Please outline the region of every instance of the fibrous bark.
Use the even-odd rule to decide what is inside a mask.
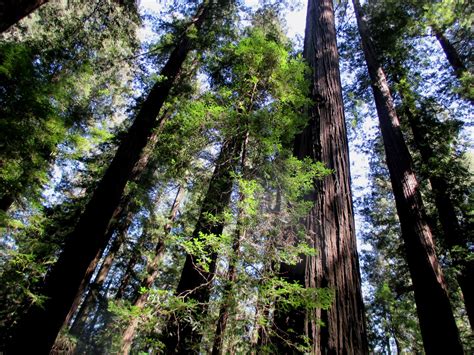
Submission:
[[[304,223],[307,230],[307,238],[318,253],[316,257],[305,257],[301,263],[295,266],[281,265],[280,273],[290,281],[296,281],[307,287],[328,287],[334,291],[335,296],[329,310],[316,310],[312,316],[301,309],[288,313],[275,310],[275,321],[277,330],[284,331],[291,328],[295,335],[289,334],[292,342],[301,343],[300,336],[306,334],[312,340],[312,353],[319,354],[367,353],[366,329],[363,303],[361,294],[360,275],[356,243],[350,182],[348,148],[342,98],[333,4],[333,0],[309,0],[308,5],[305,39],[304,56],[312,70],[311,82],[312,94],[315,103],[310,112],[310,124],[295,140],[295,155],[301,158],[309,156],[315,161],[320,161],[333,170],[332,174],[315,183],[315,194],[307,197],[315,203]],[[277,341],[278,351],[283,352],[293,351],[285,342]],[[320,326],[319,321],[324,322],[325,326]]]
[[[429,176],[430,184],[433,192],[435,205],[438,212],[439,219],[443,231],[444,241],[449,250],[453,252],[453,266],[458,269],[457,280],[462,292],[467,315],[472,329],[474,326],[474,290],[472,286],[474,283],[474,260],[469,260],[464,257],[460,258],[456,256],[455,248],[466,250],[468,246],[468,230],[469,226],[464,226],[460,223],[454,202],[450,194],[451,187],[449,182],[441,175],[434,173]],[[412,131],[415,144],[420,153],[423,163],[429,166],[429,162],[437,159],[434,151],[427,140],[428,133],[414,107],[414,103],[410,103],[402,91],[399,92],[404,104],[405,108],[404,112],[408,118],[408,122]]]
[[[207,0],[199,8],[188,29],[179,38],[167,62],[160,73],[161,80],[155,84],[142,104],[132,125],[118,148],[116,154],[94,192],[74,230],[66,237],[66,244],[56,263],[47,274],[41,291],[48,298],[42,306],[33,305],[21,323],[9,345],[9,352],[44,353],[49,352],[83,282],[89,281],[93,271],[90,267],[91,262],[101,254],[108,242],[105,237],[107,227],[120,201],[126,184],[129,180],[154,130],[161,123],[156,119],[169,93],[180,73],[186,57],[195,44],[194,36],[189,36],[190,32],[198,31],[198,36],[202,29],[212,21],[214,10],[222,9],[231,2],[224,0],[213,3]]]
[[[430,228],[427,222],[417,180],[412,168],[412,160],[401,131],[399,122],[385,75],[379,63],[371,41],[367,26],[363,18],[361,6],[358,0],[353,0],[358,26],[372,87],[385,149],[387,164],[389,171],[407,257],[408,265],[413,283],[418,316],[425,350],[427,354],[437,354],[441,353],[462,354],[463,350],[449,300],[444,277],[435,253],[435,248]]]

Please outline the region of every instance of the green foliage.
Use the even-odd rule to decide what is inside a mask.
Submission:
[[[271,303],[278,303],[284,312],[290,312],[299,309],[312,310],[319,309],[323,309],[327,310],[330,306],[334,297],[334,291],[324,288],[317,289],[315,288],[308,288],[296,283],[292,283],[288,282],[283,279],[275,277],[264,283],[260,289],[262,298]]]
[[[219,252],[222,247],[223,243],[227,242],[231,239],[224,234],[218,235],[212,234],[206,234],[199,232],[198,238],[193,238],[189,240],[181,242],[182,247],[183,247],[187,254],[194,255],[198,266],[200,268],[206,272],[210,272],[209,268],[212,261],[212,254]]]
[[[133,32],[137,23],[121,18],[121,10],[111,3],[104,1],[96,4],[93,11],[89,5],[72,2],[67,9],[59,4],[48,4],[36,12],[31,20],[5,37],[0,44],[0,128],[6,139],[0,144],[0,159],[2,163],[0,174],[0,190],[1,208],[5,209],[25,195],[30,201],[39,201],[41,188],[49,181],[48,171],[59,151],[59,143],[77,144],[78,151],[84,155],[90,148],[88,140],[92,142],[107,138],[105,131],[94,126],[86,137],[80,136],[91,122],[107,112],[119,112],[118,97],[125,93],[124,87],[117,84],[125,85],[130,78],[130,71],[123,57],[137,46]]]
[[[169,319],[182,320],[204,335],[198,352],[210,353],[220,309],[225,306],[229,315],[223,353],[272,353],[271,345],[259,344],[258,336],[274,334],[275,305],[288,313],[331,308],[335,290],[310,288],[277,277],[279,264],[295,265],[305,258],[318,258],[318,251],[311,247],[302,220],[312,206],[315,182],[333,172],[322,164],[292,156],[294,138],[307,124],[306,110],[309,104],[308,68],[285,36],[280,17],[283,2],[265,1],[269,5],[252,14],[245,28],[230,15],[225,22],[218,19],[207,29],[208,35],[198,39],[196,29],[187,19],[198,4],[187,1],[165,2],[171,7],[154,26],[161,38],[139,55],[135,35],[138,22],[134,8],[116,6],[113,1],[71,2],[68,8],[52,1],[0,42],[0,130],[5,138],[0,145],[0,197],[24,203],[24,208],[0,213],[4,236],[1,258],[0,329],[10,328],[30,304],[45,302],[37,287],[64,244],[64,235],[73,227],[88,196],[86,190],[97,183],[122,136],[117,132],[130,126],[127,111],[132,97],[163,78],[153,72],[162,66],[178,38],[185,32],[197,48],[189,57],[162,113],[166,120],[155,132],[160,139],[146,148],[149,157],[147,168],[140,177],[128,183],[125,197],[133,206],[129,225],[124,226],[127,239],[118,254],[77,340],[62,334],[57,350],[75,348],[79,352],[119,352],[122,333],[132,319],[140,319],[132,353],[166,352],[161,336]],[[459,105],[452,91],[464,94],[472,85],[472,75],[464,72],[461,84],[445,79],[450,90],[428,93],[426,82],[435,83],[447,78],[445,71],[428,74],[425,36],[433,25],[439,25],[467,59],[466,40],[472,14],[461,11],[466,1],[409,1],[379,0],[366,3],[376,46],[388,71],[396,103],[407,102],[429,133],[429,145],[437,157],[423,165],[416,160],[426,197],[431,197],[426,181],[431,176],[448,177],[451,195],[458,203],[457,211],[467,226],[473,220],[470,176],[458,136],[462,127],[451,115],[440,103]],[[362,254],[371,347],[376,351],[389,352],[396,341],[400,352],[422,352],[421,338],[393,200],[388,187],[388,176],[379,156],[372,157],[371,193],[359,206],[364,214],[362,237],[372,248]],[[226,142],[242,139],[245,149],[225,176],[233,182],[231,203],[222,213],[202,212],[216,155]],[[198,269],[209,273],[214,262],[217,268],[209,285],[211,299],[205,304],[174,294],[186,253],[194,256]],[[364,88],[370,81],[359,75],[358,85],[350,94],[355,131],[364,119]],[[142,281],[148,274],[158,241],[163,239],[166,247],[154,284],[144,288]],[[169,221],[170,199],[178,184],[188,191],[174,222]],[[470,258],[467,247],[458,247],[442,254],[445,266],[450,266],[451,258]],[[225,226],[223,234],[195,232],[197,220],[209,226]],[[302,342],[290,345],[299,353],[310,352],[310,339],[299,333]],[[130,277],[122,300],[112,299],[124,278]],[[148,295],[146,306],[134,305],[136,295]],[[380,154],[380,141],[364,149]],[[343,44],[357,60],[352,41]],[[134,77],[139,65],[147,77]],[[230,280],[228,268],[235,267],[235,277]],[[50,191],[61,194],[59,205]],[[168,237],[162,228],[169,223],[171,227]],[[198,80],[184,79],[199,72]],[[358,75],[357,61],[350,68]],[[221,203],[218,196],[209,205]],[[286,336],[296,330],[284,329]],[[460,271],[452,269],[449,278]],[[139,63],[134,59],[147,57]]]
[[[47,181],[46,169],[50,162],[50,157],[56,148],[57,144],[65,138],[66,130],[64,119],[57,112],[49,97],[59,90],[52,88],[40,74],[33,63],[34,57],[32,50],[24,44],[4,43],[0,46],[0,56],[3,60],[0,65],[1,92],[0,128],[5,137],[0,148],[0,157],[2,164],[0,175],[0,199],[13,199],[19,191],[33,189],[32,194],[38,194],[37,189]]]
[[[95,167],[87,161],[92,154],[112,146],[103,143],[112,139],[112,130],[123,117],[123,109],[129,96],[132,71],[125,57],[134,51],[138,43],[135,37],[136,22],[131,21],[133,16],[123,17],[121,9],[116,7],[115,2],[101,1],[94,3],[69,2],[66,8],[63,3],[49,2],[9,33],[4,34],[0,42],[0,128],[3,140],[0,144],[0,222],[2,237],[0,276],[3,287],[0,293],[1,313],[1,348],[21,317],[30,305],[45,302],[38,288],[64,244],[64,237],[75,224],[86,198],[85,188],[96,182],[111,152],[94,161]],[[88,162],[91,169],[83,176],[81,170]],[[68,181],[60,180],[69,174],[73,177]],[[66,341],[61,346],[67,347],[70,342]]]

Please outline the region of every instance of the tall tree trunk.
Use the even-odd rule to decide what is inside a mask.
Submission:
[[[49,1],[47,0],[5,0],[0,2],[0,33],[5,31],[25,17],[27,16],[39,7]]]
[[[233,300],[233,284],[237,278],[237,260],[239,252],[241,236],[242,231],[238,226],[233,238],[232,253],[229,263],[226,284],[223,291],[223,299],[218,318],[215,333],[212,351],[212,355],[218,355],[222,353],[222,348],[224,340],[224,336]]]
[[[116,226],[109,227],[109,231],[107,232],[112,234],[116,232],[116,237],[113,241],[104,260],[101,265],[97,275],[93,283],[89,287],[89,289],[77,313],[73,323],[70,329],[71,334],[76,335],[80,335],[87,321],[87,317],[90,315],[90,311],[100,296],[100,292],[114,261],[117,254],[121,246],[125,242],[127,231],[131,223],[134,213],[130,211],[128,211],[123,221],[117,221]],[[77,308],[73,306],[67,318],[71,319]]]
[[[229,261],[226,284],[223,291],[223,301],[219,313],[214,339],[212,351],[212,355],[217,355],[221,354],[225,331],[226,329],[232,303],[233,297],[232,291],[233,285],[237,278],[237,262],[239,254],[240,245],[242,234],[245,235],[245,231],[242,225],[243,211],[240,206],[237,213],[237,221],[232,244],[232,254]],[[245,165],[247,150],[247,146],[249,134],[247,132],[242,149],[242,155],[240,164],[243,178],[247,177]],[[243,193],[239,191],[239,203],[243,202],[245,197]]]
[[[115,295],[115,299],[124,299],[126,295],[126,291],[134,275],[134,269],[137,264],[140,260],[142,255],[142,248],[144,244],[150,239],[147,233],[143,232],[137,240],[136,244],[132,248],[131,254],[124,273],[119,286]],[[157,205],[160,197],[158,194],[154,204],[155,207]],[[152,218],[152,223],[156,223],[156,219]]]
[[[120,200],[120,202],[113,214],[113,217],[106,231],[105,240],[109,241],[116,231],[119,237],[115,239],[108,254],[103,263],[97,277],[102,280],[97,286],[101,286],[111,267],[116,254],[126,238],[126,233],[131,223],[133,216],[138,208],[137,203],[132,203],[132,196],[129,194]],[[164,124],[171,115],[171,110],[166,110],[160,118],[158,129],[155,130],[150,137],[147,145],[144,149],[139,160],[135,166],[130,178],[130,180],[145,188],[149,183],[146,176],[145,171],[149,166],[149,162],[157,142],[159,134],[163,128]],[[76,312],[81,302],[84,293],[89,283],[90,276],[96,268],[102,256],[104,249],[100,249],[89,265],[86,274],[81,283],[72,305],[64,322],[64,326],[68,326],[72,317]]]
[[[163,236],[159,238],[155,250],[155,254],[151,263],[147,267],[147,276],[143,281],[141,285],[142,288],[149,289],[153,284],[158,274],[159,269],[158,267],[161,261],[165,247],[165,240],[171,229],[172,225],[176,218],[179,207],[185,191],[183,187],[179,186],[175,199],[171,208],[168,221],[164,227],[164,232]],[[130,352],[134,336],[139,323],[139,316],[134,316],[123,334],[122,341],[121,354],[127,354]],[[147,292],[142,292],[135,301],[133,305],[135,309],[139,310],[143,309],[147,302],[149,293]]]
[[[207,193],[204,199],[196,227],[191,238],[201,240],[201,234],[207,235],[212,234],[217,236],[221,235],[224,227],[224,222],[222,218],[222,214],[230,201],[233,182],[232,173],[239,159],[242,143],[242,138],[237,136],[231,138],[223,143]],[[198,318],[206,313],[205,305],[209,300],[211,284],[215,270],[217,256],[214,251],[208,250],[206,255],[209,259],[208,271],[201,267],[198,260],[199,256],[187,255],[177,289],[176,294],[183,297],[185,301],[190,300],[196,301],[199,305],[193,315]],[[169,319],[164,340],[168,352],[185,353],[197,353],[202,335],[199,329],[193,328],[188,321],[181,319]],[[219,222],[209,221],[208,215],[218,216]]]
[[[46,276],[42,294],[48,298],[41,307],[36,305],[32,306],[16,331],[8,348],[10,352],[39,353],[49,352],[83,282],[89,281],[93,271],[89,267],[92,261],[98,256],[108,243],[105,237],[107,227],[120,201],[126,184],[129,180],[151,135],[160,122],[156,119],[161,109],[181,71],[182,66],[189,52],[195,44],[195,33],[190,37],[189,33],[195,30],[202,33],[202,28],[211,23],[214,12],[233,2],[229,0],[220,0],[216,3],[206,0],[199,8],[188,29],[181,35],[167,62],[159,74],[162,79],[154,85],[141,107],[132,125],[120,145],[115,156],[93,194],[74,230],[66,237],[66,244],[56,263]]]
[[[464,73],[467,69],[460,56],[458,52],[454,46],[449,40],[442,29],[435,25],[432,25],[431,28],[434,32],[435,36],[442,48],[445,54],[448,61],[453,69],[455,74],[458,79],[461,79]]]
[[[377,60],[365,20],[362,17],[362,10],[358,0],[353,0],[360,35],[370,77],[384,143],[387,162],[407,256],[407,260],[414,288],[417,309],[424,346],[427,354],[443,353],[456,354],[462,354],[463,350],[449,300],[443,273],[437,259],[432,234],[427,222],[417,180],[412,168],[412,160],[401,131],[398,119],[385,75]]]
[[[432,188],[435,204],[443,232],[445,244],[450,251],[454,251],[458,247],[465,251],[468,247],[468,240],[466,228],[462,226],[458,219],[455,205],[450,194],[450,183],[441,175],[436,173],[429,175],[429,180]],[[411,93],[407,96],[405,90],[401,88],[400,93],[403,103],[404,111],[413,134],[414,143],[419,151],[423,162],[427,166],[429,166],[429,162],[438,158],[427,140],[428,133],[416,111],[415,102],[409,102],[408,97],[412,97]],[[457,276],[457,280],[462,292],[467,315],[472,329],[474,328],[474,287],[474,260],[468,260],[464,257],[457,257],[455,251],[452,255],[454,266],[459,269]]]
[[[335,297],[329,310],[317,310],[313,316],[301,312],[283,313],[277,310],[275,317],[276,327],[282,330],[291,329],[295,330],[295,335],[308,335],[312,342],[312,353],[319,354],[367,353],[366,329],[354,225],[346,128],[343,108],[333,4],[333,0],[309,0],[306,24],[304,56],[312,69],[311,86],[315,104],[310,111],[310,124],[295,141],[295,155],[301,158],[308,156],[314,160],[322,162],[334,172],[322,180],[315,182],[315,193],[307,198],[314,200],[314,205],[306,219],[307,234],[313,247],[318,251],[318,256],[305,258],[301,264],[295,266],[281,265],[281,273],[291,281],[298,281],[307,287],[328,287],[335,291]],[[284,342],[278,340],[277,345],[281,353],[291,351]],[[292,342],[301,343],[299,337],[292,337]],[[325,324],[322,328],[319,321]]]

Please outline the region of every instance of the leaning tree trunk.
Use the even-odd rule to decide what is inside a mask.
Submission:
[[[167,62],[159,74],[162,79],[154,85],[139,111],[132,125],[120,145],[111,163],[93,194],[74,230],[66,237],[66,244],[56,263],[45,278],[42,293],[47,299],[41,306],[33,305],[21,323],[9,345],[9,352],[40,353],[48,353],[74,301],[76,295],[83,281],[89,281],[93,271],[89,266],[105,247],[108,241],[104,236],[108,225],[120,201],[126,184],[130,178],[154,129],[159,125],[159,120],[156,119],[169,93],[180,73],[185,59],[195,44],[195,29],[201,34],[204,27],[212,22],[213,6],[217,11],[232,3],[228,0],[221,0],[216,3],[206,0],[200,7],[187,30],[180,37]]]
[[[76,309],[78,308],[80,300],[74,302],[78,302],[77,305],[72,307],[67,319],[72,319],[75,313],[75,317],[74,321],[70,327],[70,333],[76,336],[80,336],[84,328],[91,311],[100,296],[100,292],[112,266],[116,256],[120,248],[125,241],[127,232],[132,220],[134,213],[132,212],[126,212],[125,220],[117,221],[117,226],[110,226],[108,233],[116,233],[117,234],[111,245],[105,258],[101,265],[94,282],[89,285],[89,288],[76,315]]]
[[[460,56],[458,52],[454,46],[449,40],[442,29],[435,25],[431,26],[436,38],[441,46],[445,54],[447,59],[451,66],[457,78],[460,80],[467,69]]]
[[[456,256],[455,248],[459,248],[464,251],[468,246],[468,239],[466,226],[461,225],[456,210],[455,204],[450,194],[451,187],[446,178],[438,173],[435,172],[429,176],[430,184],[433,192],[435,204],[443,232],[445,244],[452,253],[453,265],[458,269],[457,280],[462,292],[467,315],[472,329],[474,328],[474,287],[474,260]],[[412,132],[415,145],[420,153],[423,164],[428,167],[430,162],[438,158],[427,140],[429,133],[417,114],[414,102],[410,102],[406,97],[412,97],[412,92],[407,95],[402,88],[400,94],[404,108],[404,112],[406,116]]]
[[[93,305],[89,303],[95,301],[95,296],[102,287],[111,268],[116,255],[126,238],[127,232],[137,208],[137,204],[131,202],[131,196],[129,194],[121,200],[120,204],[114,212],[114,217],[109,225],[105,236],[106,240],[111,240],[114,234],[116,235],[112,242],[107,254],[102,263],[95,279],[93,283],[89,285],[87,280],[83,280],[72,305],[66,318],[64,326],[69,326],[72,318],[81,304],[81,308],[77,314],[73,326],[71,326],[71,331],[74,335],[80,320],[87,316],[87,310]],[[102,257],[102,250],[90,264],[88,270],[94,270]],[[82,300],[86,287],[90,287],[84,299]],[[140,161],[147,160],[148,156],[145,154]],[[141,169],[136,169],[137,174],[142,172]],[[142,164],[144,169],[146,164]]]
[[[207,193],[204,199],[196,227],[191,238],[198,241],[202,239],[201,235],[221,235],[224,227],[223,213],[230,201],[233,182],[232,174],[239,158],[243,139],[238,135],[223,143]],[[210,261],[206,270],[199,263],[199,256],[188,254],[186,258],[179,283],[175,295],[182,296],[185,301],[193,300],[199,304],[193,314],[197,318],[206,314],[206,304],[209,300],[211,285],[216,265],[217,255],[213,250],[207,250],[207,256]],[[187,319],[177,319],[171,318],[168,322],[165,332],[164,341],[168,352],[185,353],[194,353],[199,346],[202,335],[199,329],[193,327]],[[209,221],[209,215],[216,216],[218,221]]]
[[[171,230],[172,225],[176,218],[180,204],[185,192],[184,188],[180,186],[170,211],[168,221],[164,227],[164,231],[163,236],[160,237],[156,245],[154,258],[148,266],[147,264],[147,275],[141,285],[141,289],[143,288],[147,290],[152,286],[159,272],[159,267],[165,248],[165,240]],[[127,354],[130,352],[135,335],[139,322],[139,316],[134,316],[123,333],[122,339],[121,354]],[[146,304],[149,294],[148,292],[141,292],[133,304],[135,310],[142,310]]]
[[[2,33],[25,17],[27,16],[39,7],[49,1],[47,0],[5,0],[0,2],[0,33]]]
[[[301,311],[286,313],[277,310],[275,314],[276,328],[284,331],[290,328],[294,330],[296,337],[290,336],[292,342],[302,343],[298,335],[306,335],[312,340],[312,354],[342,353],[360,354],[367,353],[366,329],[354,225],[350,180],[348,149],[340,77],[333,4],[333,0],[309,0],[306,24],[304,56],[312,70],[311,82],[312,94],[315,103],[310,112],[310,124],[295,142],[295,154],[300,158],[308,156],[315,161],[320,161],[333,170],[332,174],[315,183],[315,193],[308,197],[315,203],[306,219],[307,236],[318,253],[316,257],[306,257],[301,264],[295,266],[281,265],[282,275],[291,281],[298,281],[307,287],[328,287],[334,291],[335,296],[329,310],[316,310],[314,315],[305,314]],[[276,341],[280,353],[292,352],[283,341]],[[320,327],[320,321],[324,322],[324,326]]]
[[[463,350],[449,300],[443,273],[436,257],[434,244],[430,228],[427,222],[417,180],[412,168],[412,160],[401,132],[399,122],[384,72],[378,62],[365,21],[362,17],[361,6],[358,0],[353,0],[360,35],[371,82],[385,147],[386,157],[406,251],[407,260],[414,288],[416,304],[425,351],[429,354],[462,354]]]

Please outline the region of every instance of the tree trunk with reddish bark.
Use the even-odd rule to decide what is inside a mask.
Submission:
[[[358,26],[372,87],[384,143],[387,163],[389,171],[404,242],[408,264],[414,288],[416,306],[425,350],[427,354],[463,354],[463,350],[449,300],[443,273],[436,257],[434,244],[430,228],[427,222],[417,180],[412,168],[412,160],[401,131],[398,119],[385,75],[377,59],[362,12],[361,6],[358,0],[353,0]]]
[[[218,236],[222,234],[224,223],[222,215],[230,200],[233,182],[232,174],[238,162],[242,145],[242,137],[233,137],[223,143],[207,193],[204,199],[196,227],[191,238],[201,240],[201,234],[206,235],[212,234]],[[209,261],[208,271],[199,264],[198,257],[188,254],[184,265],[176,292],[176,296],[182,296],[185,301],[192,300],[198,303],[194,316],[198,318],[206,314],[206,305],[209,300],[211,285],[215,270],[217,255],[213,250],[207,250]],[[168,352],[185,353],[192,353],[197,352],[202,335],[199,329],[193,328],[191,324],[184,319],[177,319],[171,318],[168,322],[164,337],[164,342]],[[218,217],[218,221],[209,221],[209,215]]]
[[[310,121],[308,127],[295,139],[295,155],[300,158],[310,157],[315,161],[320,161],[333,170],[332,174],[315,183],[315,193],[307,198],[315,203],[305,221],[308,241],[318,251],[315,257],[305,257],[301,263],[295,266],[281,265],[280,274],[289,281],[297,281],[304,286],[317,288],[328,287],[336,293],[329,310],[316,310],[312,317],[303,310],[296,310],[289,313],[276,310],[275,315],[276,330],[283,332],[290,328],[295,332],[288,334],[289,340],[297,344],[302,344],[301,335],[307,335],[312,343],[311,353],[316,354],[367,354],[366,329],[354,225],[346,128],[342,98],[333,4],[333,0],[309,0],[306,26],[304,56],[312,70],[311,83],[311,93],[314,104],[310,111]],[[285,342],[276,339],[278,351],[282,353],[293,352],[294,348],[289,347]],[[325,322],[323,327],[319,321]]]
[[[458,218],[455,204],[450,194],[451,187],[449,182],[441,175],[434,173],[429,178],[430,184],[433,192],[435,205],[438,212],[439,219],[443,231],[444,241],[449,250],[454,251],[457,247],[465,251],[468,247],[468,230],[469,226],[462,226]],[[457,257],[455,251],[452,255],[453,261],[453,266],[458,269],[457,280],[462,292],[467,315],[472,329],[474,326],[474,287],[474,260],[468,260],[464,257]],[[400,93],[404,106],[404,111],[411,129],[416,147],[420,153],[423,163],[428,166],[429,162],[437,159],[435,153],[427,140],[428,133],[415,110],[413,102],[409,102],[401,89]]]
[[[83,282],[89,281],[94,269],[89,267],[92,261],[99,256],[109,241],[105,237],[107,227],[120,201],[126,184],[130,179],[147,143],[160,122],[157,118],[164,103],[181,72],[182,66],[188,54],[195,47],[194,31],[202,32],[203,27],[210,25],[215,10],[223,9],[232,1],[221,0],[216,3],[206,0],[199,8],[190,25],[177,41],[176,46],[160,73],[161,80],[154,85],[147,97],[143,102],[133,123],[119,146],[114,158],[100,181],[75,228],[66,238],[66,244],[56,263],[47,274],[41,292],[47,299],[42,306],[33,305],[16,330],[12,340],[8,346],[8,352],[41,353],[49,352]]]

